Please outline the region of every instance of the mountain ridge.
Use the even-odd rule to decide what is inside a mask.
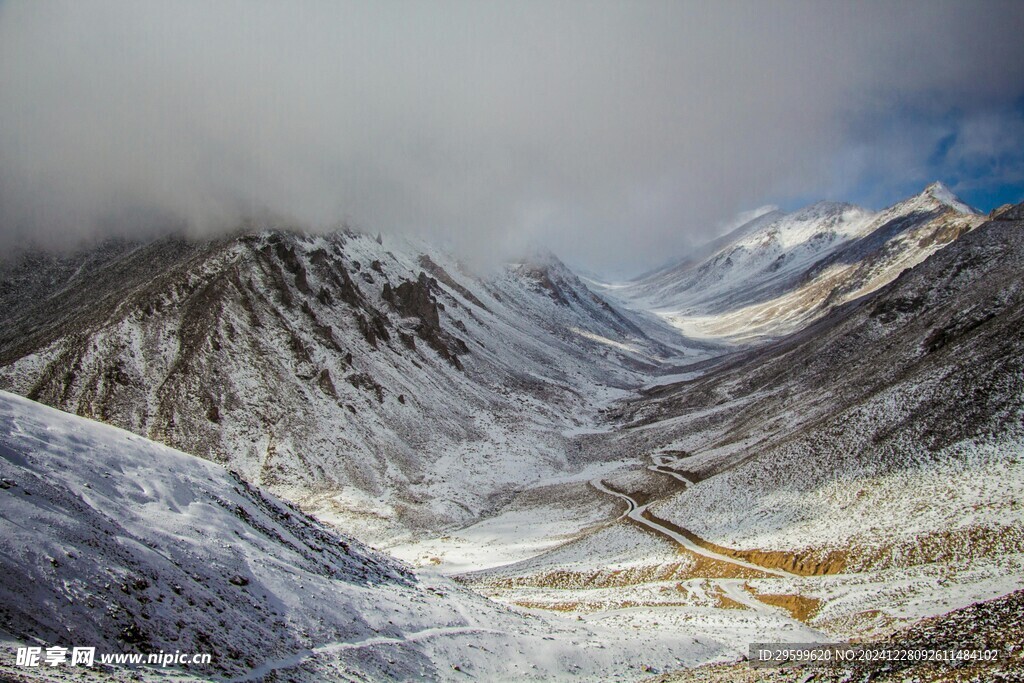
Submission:
[[[629,316],[598,297],[557,260],[509,267],[485,281],[463,271],[457,261],[438,252],[423,253],[415,244],[348,233],[312,236],[265,230],[206,242],[169,238],[139,245],[119,243],[67,259],[34,259],[8,267],[0,300],[9,313],[0,344],[0,387],[88,417],[94,417],[238,469],[245,478],[318,510],[338,523],[363,526],[363,533],[402,533],[404,529],[450,523],[484,511],[509,485],[565,466],[562,430],[577,426],[605,400],[665,362],[672,350],[649,337]],[[499,461],[493,451],[497,442],[509,449]]]
[[[767,214],[712,243],[716,247],[714,253],[607,291],[625,304],[654,310],[660,318],[692,337],[744,343],[776,338],[797,330],[829,311],[834,306],[875,290],[984,220],[938,181],[925,188],[921,193],[875,213],[839,202],[819,202],[782,216]]]

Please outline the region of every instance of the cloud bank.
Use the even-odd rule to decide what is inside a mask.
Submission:
[[[144,234],[179,226],[199,235],[235,226],[240,217],[268,215],[312,227],[347,223],[373,231],[404,231],[448,238],[470,254],[494,258],[527,244],[543,243],[573,261],[597,268],[647,266],[678,254],[693,242],[707,238],[735,212],[759,205],[825,197],[885,203],[937,177],[977,193],[1021,183],[1024,142],[1024,5],[1018,2],[600,2],[264,2],[27,2],[0,3],[0,249],[29,239],[58,246],[112,233]]]

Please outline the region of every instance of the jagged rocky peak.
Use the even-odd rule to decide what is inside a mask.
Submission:
[[[571,290],[583,285],[567,266],[550,251],[542,250],[537,250],[522,262],[513,265],[513,272],[530,282],[555,302],[567,306],[572,296]]]
[[[1000,221],[1020,221],[1024,220],[1024,202],[1016,204],[1006,204],[993,210],[990,215],[991,220]]]
[[[393,289],[389,283],[385,283],[382,293],[383,298],[395,307],[404,316],[417,318],[422,324],[434,329],[439,328],[440,324],[438,305],[432,293],[432,287],[437,288],[437,281],[427,276],[425,272],[421,271],[415,280],[405,280]]]

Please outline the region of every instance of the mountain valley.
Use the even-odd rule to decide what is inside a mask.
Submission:
[[[882,212],[824,201],[792,213],[766,209],[682,262],[627,283],[594,283],[545,252],[485,273],[422,241],[350,232],[305,234],[265,225],[213,240],[114,241],[74,254],[29,253],[0,267],[0,392],[4,593],[3,631],[9,641],[63,642],[68,632],[110,650],[187,649],[217,652],[217,670],[174,674],[230,680],[633,680],[703,665],[725,672],[755,642],[829,642],[904,637],[919,622],[1024,590],[1024,337],[1024,219],[1021,204],[981,216],[938,183]],[[32,680],[32,673],[9,666],[0,671]]]

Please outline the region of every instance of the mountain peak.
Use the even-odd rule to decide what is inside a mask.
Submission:
[[[926,187],[919,197],[925,199],[930,199],[964,214],[976,214],[977,212],[958,197],[941,181],[935,181]]]

